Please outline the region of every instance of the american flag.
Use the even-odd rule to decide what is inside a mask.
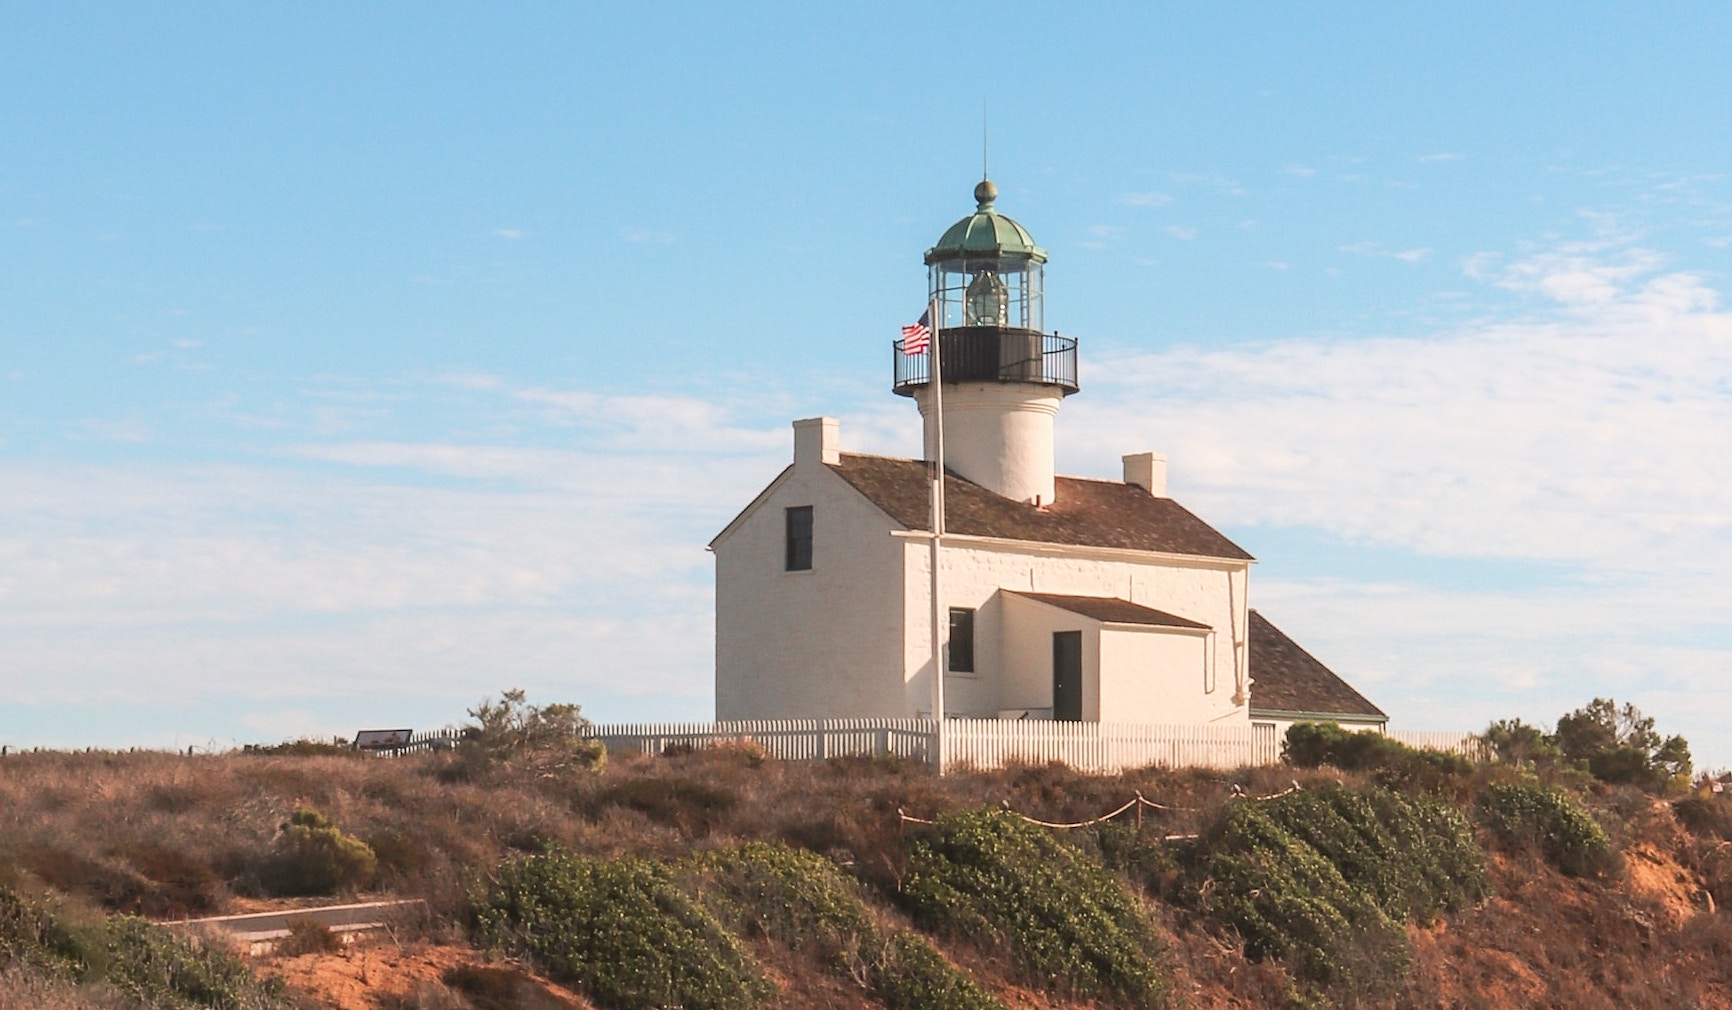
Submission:
[[[915,355],[926,354],[929,350],[931,341],[930,318],[930,308],[928,308],[915,324],[901,326],[901,333],[903,340],[902,352],[906,355]]]

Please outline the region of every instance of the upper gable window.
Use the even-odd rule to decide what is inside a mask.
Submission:
[[[798,506],[785,509],[785,571],[803,571],[813,569],[813,506]]]

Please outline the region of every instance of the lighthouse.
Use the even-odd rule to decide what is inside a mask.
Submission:
[[[893,347],[893,392],[914,399],[924,420],[925,450],[920,459],[849,452],[835,417],[795,419],[790,461],[709,544],[716,561],[716,713],[719,720],[791,719],[892,720],[924,718],[1251,727],[1269,755],[1285,725],[1301,718],[1380,730],[1388,716],[1249,607],[1251,555],[1170,496],[1164,454],[1144,451],[1124,455],[1122,477],[1055,475],[1054,421],[1065,397],[1078,391],[1077,342],[1044,326],[1043,283],[1047,254],[1021,224],[997,211],[998,188],[984,178],[974,189],[974,211],[948,227],[925,253],[930,316]],[[1045,740],[1038,732],[1006,735],[999,726],[990,740]],[[927,732],[875,722],[873,733]]]
[[[997,187],[985,178],[974,188],[975,211],[949,227],[925,254],[934,336],[941,359],[942,397],[935,396],[926,354],[906,354],[900,341],[895,344],[894,392],[914,398],[923,417],[925,458],[936,458],[939,419],[934,404],[942,402],[945,467],[959,476],[1010,500],[1045,508],[1055,502],[1054,420],[1064,397],[1078,391],[1076,340],[1044,331],[1042,284],[1047,254],[1020,223],[996,211]]]

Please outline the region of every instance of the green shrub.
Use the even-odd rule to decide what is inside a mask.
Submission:
[[[1242,802],[1233,805],[1219,824],[1205,836],[1201,894],[1203,911],[1237,929],[1251,958],[1284,958],[1297,975],[1317,983],[1358,991],[1375,989],[1405,972],[1411,957],[1402,927],[1385,912],[1369,890],[1349,882],[1335,863],[1289,830],[1264,803]]]
[[[111,917],[107,929],[107,980],[155,1010],[286,1010],[293,1005],[279,980],[258,980],[246,964],[232,955],[178,936],[134,916]]]
[[[63,977],[78,977],[86,972],[92,959],[92,941],[65,925],[48,908],[37,902],[30,901],[8,888],[0,887],[0,968],[17,963]]]
[[[905,930],[899,930],[890,935],[888,940],[875,953],[878,962],[871,989],[890,1010],[1002,1010],[1003,1004],[981,988],[947,961],[923,937]]]
[[[1349,884],[1367,891],[1392,920],[1429,922],[1438,912],[1458,908],[1483,895],[1486,887],[1484,860],[1467,820],[1453,807],[1429,796],[1407,796],[1378,787],[1357,793],[1337,786],[1294,793],[1266,802],[1264,809],[1271,818],[1334,864]]]
[[[1166,987],[1156,961],[1157,940],[1142,908],[1106,868],[1057,838],[1011,814],[985,811],[946,816],[911,841],[901,899],[919,923],[994,949],[1005,948],[1029,983],[1060,994],[1107,998],[1138,1005],[1160,1001]]]
[[[584,738],[581,733],[589,724],[577,705],[567,703],[529,704],[522,688],[502,691],[498,701],[485,699],[467,713],[476,721],[465,728],[462,748],[472,755],[478,753],[490,760],[503,760],[532,755],[542,760],[599,770],[605,762],[606,749],[599,741]]]
[[[257,979],[243,961],[224,952],[209,948],[132,916],[114,916],[99,927],[68,926],[52,909],[26,900],[10,890],[0,889],[0,969],[20,964],[58,978],[89,983],[107,982],[153,1010],[288,1010],[293,1006],[279,981]]]
[[[1235,803],[1205,835],[1199,869],[1205,883],[1198,886],[1204,910],[1237,929],[1252,956],[1286,958],[1300,978],[1357,992],[1383,989],[1405,972],[1411,958],[1403,926],[1410,918],[1422,921],[1479,897],[1486,891],[1485,863],[1466,819],[1450,805],[1429,796],[1409,797],[1377,787],[1361,792],[1333,787],[1292,793],[1269,801]]]
[[[278,840],[275,850],[259,869],[260,883],[269,893],[280,896],[328,895],[340,890],[365,888],[375,879],[378,859],[366,842],[344,833],[317,811],[302,808],[293,814]]]
[[[1687,787],[1693,763],[1687,742],[1681,735],[1662,739],[1655,729],[1655,719],[1642,714],[1634,705],[1625,703],[1621,708],[1611,699],[1595,698],[1590,704],[1559,718],[1554,741],[1563,754],[1601,780],[1616,784],[1631,784],[1658,791],[1674,783]]]
[[[596,1003],[618,1010],[645,1010],[672,1005],[692,1010],[738,1010],[755,1007],[774,992],[736,941],[706,912],[676,887],[668,870],[650,861],[627,857],[612,862],[577,857],[557,850],[505,863],[473,908],[478,931],[484,940],[530,957],[554,979],[581,985]]]
[[[1563,757],[1555,738],[1539,727],[1527,724],[1518,718],[1506,720],[1498,720],[1491,722],[1481,736],[1499,762],[1521,765],[1551,765]]]
[[[749,843],[741,846],[702,854],[694,863],[705,875],[710,903],[744,934],[767,937],[794,950],[817,948],[827,958],[856,950],[875,930],[875,923],[852,881],[842,876],[832,863],[813,852],[762,843]]]
[[[1408,748],[1383,734],[1371,732],[1354,732],[1342,729],[1338,724],[1323,722],[1296,722],[1288,728],[1283,749],[1283,760],[1298,767],[1312,768],[1328,765],[1345,770],[1363,770],[1383,764]]]
[[[1292,765],[1311,768],[1327,765],[1344,770],[1369,771],[1386,787],[1407,790],[1437,790],[1452,778],[1468,774],[1474,765],[1462,755],[1413,748],[1381,733],[1347,731],[1334,723],[1298,722],[1289,727],[1283,749],[1283,759]]]
[[[1488,785],[1477,806],[1481,822],[1506,845],[1536,845],[1550,863],[1562,872],[1576,876],[1597,876],[1618,871],[1621,861],[1607,833],[1584,806],[1566,791],[1532,780]]]
[[[1091,839],[1102,863],[1110,870],[1137,884],[1153,895],[1168,894],[1181,876],[1181,868],[1172,845],[1162,840],[1159,832],[1142,830],[1135,826],[1117,821],[1107,821],[1073,835],[1077,839]]]
[[[759,842],[706,854],[693,861],[693,871],[701,876],[700,889],[722,918],[744,933],[765,936],[791,949],[813,955],[834,971],[855,979],[893,1010],[1002,1010],[1002,1005],[949,963],[916,933],[880,927],[860,894],[859,885],[828,860],[812,852]]]

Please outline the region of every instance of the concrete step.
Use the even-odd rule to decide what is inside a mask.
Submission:
[[[294,920],[319,924],[329,929],[345,943],[352,942],[362,934],[380,929],[424,910],[425,902],[420,899],[401,899],[316,907],[296,908],[254,913],[168,921],[157,923],[166,928],[202,935],[225,934],[246,945],[252,954],[268,953],[283,939],[291,935],[290,921]]]

